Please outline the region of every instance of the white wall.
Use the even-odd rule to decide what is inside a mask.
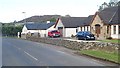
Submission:
[[[71,37],[72,33],[74,35],[76,35],[76,28],[65,28],[65,37]]]
[[[58,27],[64,27],[64,26],[61,20],[59,18],[59,20],[56,26],[56,29],[58,29]]]
[[[30,33],[28,32],[33,33],[38,33],[40,31],[38,30],[27,30],[27,33]]]
[[[22,30],[22,34],[26,34],[27,33],[27,29],[25,25],[24,26]]]
[[[78,31],[81,31],[81,27],[78,27]]]
[[[82,31],[84,31],[84,27],[82,27]]]
[[[46,35],[46,30],[39,30],[40,36],[41,37],[45,37]]]
[[[113,38],[120,39],[120,34],[117,32],[119,32],[118,25],[111,25],[111,37]],[[116,34],[114,34],[114,26],[116,26]]]

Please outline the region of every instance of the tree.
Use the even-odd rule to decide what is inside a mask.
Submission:
[[[56,18],[52,18],[51,17],[50,22],[56,22]]]
[[[115,3],[113,2],[109,3],[111,4],[111,7],[115,6]]]
[[[102,5],[103,9],[104,8],[108,7],[108,5],[105,1]]]
[[[71,17],[69,14],[67,15],[64,16],[66,17]]]
[[[18,31],[19,32],[22,32],[22,27],[24,26],[12,26],[7,24],[3,24],[5,25],[2,25],[2,35],[5,36],[17,36]]]
[[[101,11],[103,10],[103,7],[101,6],[100,5],[98,10]]]
[[[120,6],[120,0],[116,5],[116,6]]]

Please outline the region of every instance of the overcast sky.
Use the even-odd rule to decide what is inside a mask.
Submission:
[[[36,15],[52,15],[56,14],[64,16],[68,14],[71,16],[78,17],[84,17],[90,15],[95,14],[95,13],[98,9],[100,5],[104,2],[108,2],[107,3],[111,0],[0,0],[0,22],[6,23],[11,22],[15,21],[14,20],[18,21],[23,19],[25,18],[25,14],[21,13],[24,12],[26,12],[26,18],[29,17]]]

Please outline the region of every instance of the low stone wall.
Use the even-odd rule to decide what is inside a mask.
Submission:
[[[44,38],[39,38],[31,37],[27,37],[27,40],[38,42],[40,42],[54,45],[61,46],[71,49],[76,50],[103,50],[109,52],[118,52],[119,49],[120,51],[119,47],[119,44],[115,43],[117,44],[113,43],[99,42],[79,42],[66,40],[60,39]]]

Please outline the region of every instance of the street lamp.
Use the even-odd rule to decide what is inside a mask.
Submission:
[[[26,24],[26,12],[22,12],[24,15],[24,24]]]

